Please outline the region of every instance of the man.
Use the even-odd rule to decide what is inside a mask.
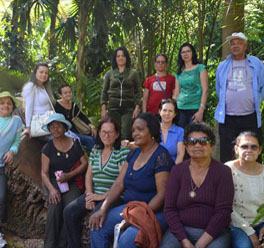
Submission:
[[[234,159],[234,154],[233,148],[234,146],[234,141],[240,132],[248,130],[256,132],[261,141],[261,119],[260,106],[264,96],[264,67],[262,62],[257,57],[246,55],[247,43],[247,37],[241,32],[239,33],[234,33],[226,38],[230,46],[231,53],[218,67],[216,73],[216,93],[219,100],[215,114],[215,118],[219,123],[220,147],[220,159],[222,163]]]

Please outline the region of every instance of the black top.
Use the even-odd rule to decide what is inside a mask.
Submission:
[[[54,107],[56,113],[60,113],[64,115],[66,119],[67,120],[71,122],[72,126],[71,131],[76,132],[74,133],[79,133],[76,128],[74,124],[72,123],[71,119],[78,114],[78,117],[87,124],[89,124],[91,123],[87,117],[82,111],[79,114],[79,109],[77,105],[78,104],[75,104],[74,111],[73,115],[72,115],[74,103],[72,101],[72,105],[70,110],[66,109],[57,101]]]
[[[56,178],[54,173],[59,170],[61,170],[65,173],[66,173],[70,172],[72,168],[80,159],[84,154],[84,153],[78,140],[76,138],[73,143],[72,147],[66,152],[65,153],[58,150],[56,148],[54,145],[53,140],[49,141],[42,149],[42,153],[46,155],[49,159],[50,160],[49,167],[49,177],[52,178]]]

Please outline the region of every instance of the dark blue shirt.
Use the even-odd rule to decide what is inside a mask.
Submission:
[[[128,167],[124,180],[124,185],[125,189],[124,196],[124,200],[126,203],[132,201],[142,201],[147,203],[150,202],[153,197],[157,194],[155,178],[155,174],[161,172],[166,171],[170,171],[174,163],[169,153],[163,146],[159,145],[150,158],[146,164],[138,170],[134,170],[133,167],[135,161],[139,155],[142,149],[137,148],[129,153],[127,157]]]

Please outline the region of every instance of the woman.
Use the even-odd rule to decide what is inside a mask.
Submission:
[[[68,244],[68,248],[81,248],[81,222],[83,217],[88,213],[92,211],[93,214],[100,206],[102,201],[106,198],[111,187],[118,175],[124,163],[129,150],[130,149],[121,146],[120,125],[114,118],[109,117],[100,122],[98,129],[95,148],[91,152],[89,160],[89,166],[86,174],[86,178],[85,182],[86,188],[85,194],[81,196],[68,205],[64,210],[64,217],[67,234]]]
[[[23,94],[25,105],[25,117],[26,127],[22,135],[28,134],[31,138],[31,123],[33,115],[37,114],[42,115],[49,111],[53,110],[52,104],[53,98],[53,94],[49,82],[49,69],[48,64],[41,62],[36,65],[32,73],[28,83],[27,82],[23,88]]]
[[[230,217],[232,210],[232,205],[234,194],[234,187],[230,168],[211,158],[215,142],[215,137],[211,128],[206,124],[202,122],[193,122],[186,126],[184,137],[184,142],[191,158],[176,166],[174,166],[170,175],[166,191],[164,211],[165,217],[170,229],[164,235],[161,247],[168,248],[172,247],[176,248],[185,247],[191,248],[198,247],[218,248],[220,247],[229,248],[231,243],[229,229]]]
[[[72,126],[71,131],[75,133],[80,139],[82,145],[86,147],[88,151],[91,151],[94,145],[94,140],[93,135],[95,138],[96,132],[96,131],[94,127],[86,116],[81,112],[80,111],[77,105],[73,102],[72,101],[72,92],[71,88],[68,84],[64,84],[59,87],[59,92],[60,98],[56,103],[54,107],[56,112],[59,113],[63,114],[68,121],[71,122]],[[91,131],[91,135],[80,134],[76,128],[72,120],[73,117],[78,116],[83,121],[90,127]]]
[[[184,156],[185,152],[185,148],[183,142],[184,131],[182,128],[175,125],[175,119],[177,111],[177,105],[175,101],[170,99],[163,99],[160,104],[159,107],[159,112],[161,119],[161,138],[162,140],[160,144],[167,148],[167,149],[172,157],[173,161],[177,164],[183,161]]]
[[[159,110],[159,103],[160,103],[162,99],[167,98],[167,99],[172,97],[173,92],[175,88],[175,78],[172,74],[167,74],[166,69],[168,61],[167,55],[163,54],[158,54],[155,58],[155,65],[156,73],[150,77],[148,77],[145,81],[143,85],[144,89],[143,95],[142,110],[144,112],[152,112],[153,114],[157,114]]]
[[[91,247],[108,248],[113,237],[114,233],[114,226],[124,219],[120,216],[126,204],[124,204],[110,210],[109,209],[112,203],[124,192],[124,202],[139,201],[147,203],[154,213],[163,230],[167,227],[162,211],[162,207],[164,199],[165,189],[170,170],[174,163],[166,149],[160,145],[160,127],[158,119],[152,113],[145,113],[137,116],[133,123],[132,133],[135,144],[139,147],[130,152],[120,174],[108,194],[99,210],[90,217],[89,225],[90,229]],[[133,226],[129,226],[121,236],[118,243],[118,248],[127,247],[136,247],[134,241],[139,229]]]
[[[67,130],[71,128],[71,124],[65,118],[62,114],[58,113],[51,115],[46,125],[42,127],[45,131],[49,131],[53,137],[42,149],[41,161],[42,165],[41,173],[42,181],[48,192],[48,208],[46,225],[44,247],[49,248],[66,247],[66,241],[63,224],[63,209],[72,201],[81,195],[80,190],[76,184],[76,177],[85,171],[87,167],[87,162],[79,142],[78,140],[74,140],[64,134]],[[67,192],[61,194],[59,186],[63,183],[68,183],[69,189]],[[60,175],[56,175],[59,171]]]
[[[232,170],[234,185],[235,183],[235,194],[233,206],[233,210],[231,218],[232,248],[259,248],[264,234],[264,224],[263,219],[256,225],[252,225],[252,223],[257,216],[257,208],[264,203],[264,174],[263,165],[257,162],[257,159],[262,150],[261,144],[257,134],[250,131],[246,131],[239,134],[236,140],[235,151],[238,158],[237,159],[226,163]]]
[[[5,173],[4,167],[7,165],[11,165],[13,162],[14,155],[17,154],[19,146],[22,127],[22,122],[20,117],[12,115],[13,110],[20,105],[20,102],[7,91],[0,92],[0,247],[4,247],[7,243],[3,238],[1,231],[2,226],[5,213],[6,204],[7,188],[7,179]]]
[[[118,47],[114,52],[112,58],[112,69],[107,72],[105,76],[101,97],[102,110],[101,115],[101,119],[106,118],[107,114],[107,107],[108,109],[108,114],[112,117],[119,121],[121,125],[121,136],[122,140],[127,139],[131,140],[131,130],[132,118],[134,118],[139,114],[140,110],[142,93],[141,90],[141,86],[138,73],[131,68],[131,62],[129,54],[125,47]]]
[[[178,125],[184,128],[189,123],[193,121],[202,121],[204,112],[206,106],[208,90],[208,75],[204,65],[199,64],[197,57],[196,51],[192,45],[188,43],[184,43],[179,49],[178,58],[178,70],[175,76],[176,78],[175,82],[176,82],[174,98],[176,99],[179,111],[179,120]]]

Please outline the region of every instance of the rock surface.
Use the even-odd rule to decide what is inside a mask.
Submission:
[[[6,224],[4,225],[4,229],[11,233],[14,233],[20,237],[25,238],[43,238],[44,234],[46,217],[45,198],[41,186],[41,181],[40,172],[41,168],[40,157],[40,152],[42,147],[45,143],[37,139],[30,139],[26,136],[22,141],[17,156],[15,157],[13,165],[5,167],[6,174],[8,179],[8,193],[6,217]]]
[[[6,220],[4,224],[3,231],[6,235],[6,240],[9,241],[9,247],[42,248],[44,244],[43,240],[45,231],[47,205],[42,187],[41,174],[41,161],[40,156],[42,147],[44,146],[45,142],[39,139],[30,139],[27,135],[21,142],[18,154],[14,157],[14,163],[10,166],[6,166],[5,169],[8,180],[8,196],[7,203]],[[83,248],[90,248],[89,231],[87,228],[87,224],[89,220],[89,216],[86,216],[83,221]]]

